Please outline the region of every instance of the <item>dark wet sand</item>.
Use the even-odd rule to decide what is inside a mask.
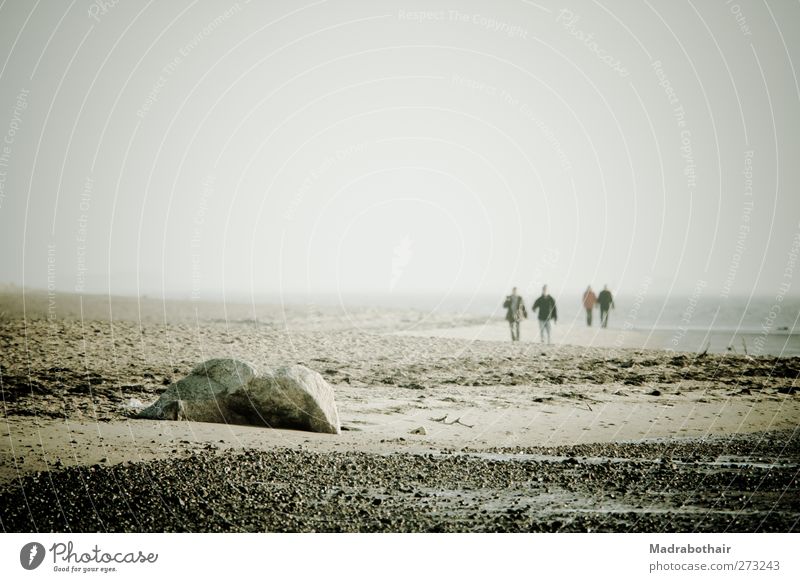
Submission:
[[[223,532],[563,532],[789,532],[797,529],[800,518],[800,433],[774,432],[729,438],[535,449],[524,453],[469,453],[412,454],[324,453],[293,449],[233,452],[202,451],[174,460],[162,460],[108,467],[97,465],[30,475],[6,488],[0,497],[0,521],[5,531]]]

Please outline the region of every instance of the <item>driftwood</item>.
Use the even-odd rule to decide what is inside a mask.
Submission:
[[[448,414],[440,418],[431,418],[430,420],[435,422],[439,422],[447,425],[451,425],[458,424],[464,426],[468,428],[474,428],[474,425],[469,425],[462,422],[459,417],[452,421],[448,422],[447,420]]]

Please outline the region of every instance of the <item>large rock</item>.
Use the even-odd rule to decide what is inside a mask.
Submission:
[[[200,364],[193,369],[188,376],[171,385],[167,389],[156,402],[139,413],[140,417],[156,419],[177,419],[177,411],[181,409],[188,403],[202,403],[214,405],[213,410],[218,407],[214,404],[227,393],[231,393],[241,389],[256,376],[255,369],[249,364],[232,359],[212,359]],[[223,421],[219,415],[215,421]]]
[[[301,365],[285,367],[259,375],[251,365],[232,359],[214,359],[200,364],[186,377],[170,386],[155,403],[138,413],[141,418],[228,423],[305,430],[316,432],[339,434],[341,429],[332,387],[316,372]]]

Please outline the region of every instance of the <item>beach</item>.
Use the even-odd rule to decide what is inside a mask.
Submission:
[[[0,432],[0,521],[4,531],[796,531],[800,517],[800,398],[797,393],[800,358],[643,349],[632,335],[617,342],[618,333],[610,329],[603,342],[582,340],[598,331],[563,331],[552,346],[529,341],[512,343],[499,335],[508,325],[479,316],[369,307],[221,303],[59,294],[54,302],[43,292],[6,292],[0,297],[3,419]],[[260,370],[299,363],[319,372],[333,386],[343,431],[338,435],[220,424],[136,419],[134,414],[199,363],[218,356],[250,362]],[[523,339],[534,339],[532,327],[523,329]]]

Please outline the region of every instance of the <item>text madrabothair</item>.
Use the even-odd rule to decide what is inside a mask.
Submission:
[[[684,553],[729,553],[731,549],[731,546],[717,546],[710,544],[699,546],[669,544],[671,545],[650,544],[650,553],[666,553],[670,554],[679,553],[683,554]]]

